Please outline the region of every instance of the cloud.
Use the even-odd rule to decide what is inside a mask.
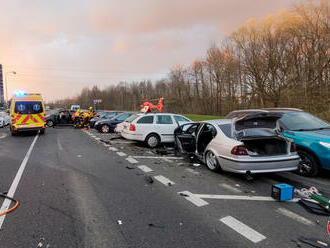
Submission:
[[[9,91],[13,92],[16,88],[24,88],[30,91],[40,91],[48,100],[77,94],[83,87],[93,84],[104,86],[123,80],[134,80],[163,77],[174,64],[189,64],[196,58],[203,56],[207,48],[214,42],[221,40],[250,18],[260,18],[290,6],[293,0],[279,0],[275,1],[255,0],[134,0],[127,1],[113,0],[60,0],[52,1],[36,0],[32,1],[12,0],[3,2],[0,11],[0,60],[6,71],[13,70],[17,71],[16,77],[10,76]]]

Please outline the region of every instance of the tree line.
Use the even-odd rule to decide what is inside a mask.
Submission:
[[[102,99],[101,109],[138,110],[144,99],[153,99],[164,98],[164,109],[169,112],[224,115],[233,110],[253,108],[276,107],[289,107],[300,108],[318,115],[322,118],[330,120],[330,7],[330,0],[322,0],[318,2],[313,1],[303,2],[294,6],[289,10],[283,10],[275,15],[269,15],[261,20],[251,19],[243,26],[234,32],[221,43],[212,45],[203,58],[194,60],[189,66],[175,65],[164,79],[153,82],[147,80],[139,82],[120,82],[116,85],[112,85],[102,90],[95,86],[91,88],[85,88],[77,97],[53,102],[52,106],[69,107],[70,104],[80,104],[83,108],[91,105],[93,99]]]

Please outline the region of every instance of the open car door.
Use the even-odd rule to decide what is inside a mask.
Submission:
[[[201,123],[189,123],[181,126],[175,131],[175,141],[177,146],[181,153],[182,152],[186,152],[190,153],[191,152],[195,152],[196,148],[196,136],[197,130],[200,124]]]

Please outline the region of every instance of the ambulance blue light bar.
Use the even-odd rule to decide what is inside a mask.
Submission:
[[[25,92],[21,91],[17,91],[13,94],[17,97],[25,96],[27,94]]]

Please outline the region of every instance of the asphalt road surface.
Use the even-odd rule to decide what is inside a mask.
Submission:
[[[45,135],[30,133],[15,137],[10,136],[7,128],[0,129],[0,192],[9,192],[21,203],[15,211],[0,217],[0,247],[8,248],[15,247],[119,247],[141,247],[146,248],[169,247],[209,248],[216,247],[299,247],[310,247],[297,241],[300,236],[314,238],[329,242],[330,238],[327,231],[327,224],[330,218],[309,213],[296,202],[277,202],[270,199],[271,185],[275,183],[288,183],[298,187],[313,185],[326,195],[330,196],[330,174],[326,172],[316,178],[303,178],[292,173],[259,175],[252,181],[247,181],[243,176],[227,173],[213,173],[200,164],[194,165],[187,160],[174,154],[161,155],[138,144],[119,139],[110,139],[114,136],[97,134],[95,130],[85,131],[64,127],[47,129]],[[0,198],[1,209],[5,207],[4,199]]]

